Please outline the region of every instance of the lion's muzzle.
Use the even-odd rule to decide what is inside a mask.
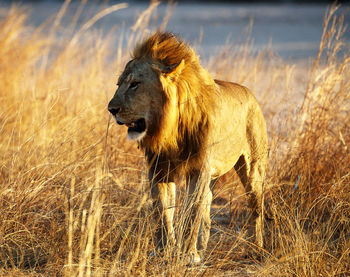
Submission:
[[[135,120],[133,119],[129,120],[120,116],[120,115],[117,114],[122,114],[121,107],[120,107],[115,103],[115,99],[114,98],[109,102],[108,106],[108,110],[113,116],[118,125],[126,125],[128,128],[128,135],[129,139],[135,140],[139,140],[143,138],[146,133],[147,125],[146,127],[146,122],[145,118],[139,118]]]
[[[120,107],[115,107],[111,105],[111,102],[113,101],[111,101],[108,106],[108,111],[114,116],[116,116],[119,111],[120,111]]]

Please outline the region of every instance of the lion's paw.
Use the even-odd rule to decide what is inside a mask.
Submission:
[[[187,260],[187,264],[190,265],[196,265],[200,264],[201,260],[200,256],[197,251],[191,251],[189,252],[188,252],[186,260]]]

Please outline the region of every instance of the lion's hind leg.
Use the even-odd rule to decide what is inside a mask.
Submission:
[[[252,202],[252,208],[256,211],[254,212],[255,218],[255,235],[256,243],[261,247],[263,247],[264,223],[264,186],[265,166],[262,161],[252,163],[250,175],[249,179],[249,183],[251,184],[252,193],[251,193],[254,198]]]
[[[251,215],[248,221],[255,225],[255,240],[257,244],[261,247],[263,246],[263,202],[264,201],[263,194],[263,181],[265,170],[263,164],[258,163],[254,161],[250,163],[248,156],[243,154],[240,157],[234,167],[236,171],[239,176],[242,183],[248,196],[249,206],[251,210]]]

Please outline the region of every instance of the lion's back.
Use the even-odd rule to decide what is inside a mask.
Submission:
[[[215,80],[217,88],[217,95],[214,99],[215,110],[214,108],[213,122],[209,134],[210,145],[214,145],[213,150],[213,158],[221,165],[217,167],[229,169],[231,164],[234,164],[236,160],[242,153],[246,153],[253,159],[267,159],[267,133],[265,120],[261,109],[255,97],[248,88],[238,84],[219,80]],[[229,155],[226,153],[232,153]]]

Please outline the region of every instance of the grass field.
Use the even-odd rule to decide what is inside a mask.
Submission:
[[[128,47],[113,45],[109,36],[102,36],[93,29],[93,24],[104,15],[124,7],[120,4],[100,12],[74,33],[76,20],[62,33],[60,22],[65,10],[65,4],[52,22],[35,29],[27,25],[27,13],[14,6],[0,23],[0,275],[5,276],[269,276],[350,276],[350,52],[342,52],[343,17],[335,14],[335,5],[327,12],[324,22],[324,33],[320,40],[320,54],[310,63],[287,64],[268,50],[254,54],[250,40],[238,49],[228,44],[221,52],[202,59],[202,63],[215,77],[244,84],[254,92],[262,106],[269,130],[270,159],[266,184],[265,249],[261,249],[247,240],[244,232],[240,232],[246,218],[246,206],[244,193],[235,173],[229,174],[220,181],[214,191],[213,222],[212,235],[201,266],[187,266],[178,253],[167,253],[154,257],[148,256],[154,249],[152,215],[149,199],[146,168],[142,153],[135,144],[126,140],[126,129],[113,123],[107,111],[107,104],[116,89],[117,75],[121,73],[134,43],[147,34],[150,15],[155,10],[155,4],[143,12],[135,23],[132,34],[126,38]],[[176,232],[180,236],[181,226],[176,225]]]

